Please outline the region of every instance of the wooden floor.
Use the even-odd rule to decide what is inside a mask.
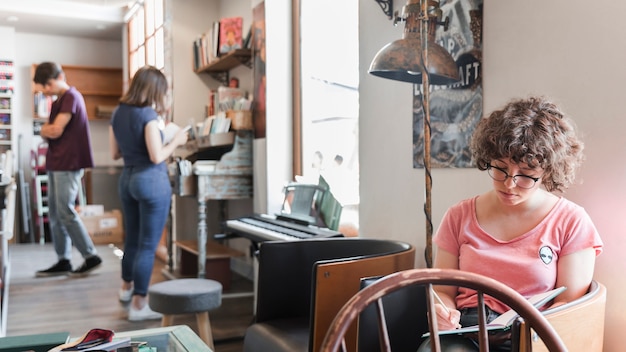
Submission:
[[[56,256],[51,244],[11,244],[9,248],[10,254],[10,281],[6,336],[12,336],[52,332],[69,332],[72,337],[79,337],[91,328],[101,328],[110,329],[118,332],[160,327],[160,321],[131,322],[127,320],[127,305],[120,304],[117,294],[120,284],[120,260],[114,246],[98,246],[99,255],[103,258],[103,266],[85,278],[56,277],[48,278],[34,278],[35,271],[49,267],[56,262]],[[253,297],[241,297],[237,298],[224,298],[221,307],[209,313],[213,334],[216,341],[215,352],[235,352],[242,351],[242,336],[253,317]],[[252,282],[233,273],[233,281],[229,292],[243,292],[252,290]],[[197,326],[193,315],[175,316],[174,324],[179,325],[187,325],[197,332]],[[164,265],[161,261],[157,261],[152,277],[153,283],[167,279],[162,272]],[[75,249],[72,264],[74,268],[82,264],[82,259]]]

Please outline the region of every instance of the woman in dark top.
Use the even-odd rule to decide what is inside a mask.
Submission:
[[[151,310],[148,305],[146,297],[152,273],[156,249],[168,216],[171,199],[171,189],[165,161],[177,147],[184,144],[188,140],[187,132],[180,129],[168,144],[163,144],[163,135],[159,127],[159,117],[167,113],[166,97],[168,88],[167,80],[161,71],[151,66],[145,66],[137,71],[132,80],[129,90],[120,100],[120,104],[113,113],[110,129],[110,146],[113,159],[123,158],[124,167],[120,177],[118,190],[122,204],[125,230],[124,253],[121,264],[122,287],[119,293],[120,302],[130,302],[128,319],[132,321],[159,319],[161,315]]]

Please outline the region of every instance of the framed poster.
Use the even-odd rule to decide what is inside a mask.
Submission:
[[[443,13],[442,19],[449,18],[449,26],[446,32],[442,26],[437,26],[436,41],[450,53],[456,62],[459,71],[460,81],[450,86],[430,86],[431,165],[436,168],[461,168],[472,167],[469,143],[473,130],[482,116],[482,18],[483,0],[440,0],[440,7]],[[422,85],[414,85],[413,112],[413,168],[423,168],[424,132],[424,112],[422,106]]]

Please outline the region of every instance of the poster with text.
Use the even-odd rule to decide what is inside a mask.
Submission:
[[[460,78],[460,82],[447,86],[430,86],[430,98],[431,166],[435,168],[464,168],[473,166],[469,146],[470,139],[476,125],[482,116],[483,109],[482,78],[482,18],[483,0],[441,0],[440,5],[443,15],[442,19],[449,18],[449,26],[446,32],[442,26],[437,27],[436,42],[447,50],[452,56],[457,65]],[[413,88],[413,168],[424,168],[424,118],[422,85],[416,84]]]

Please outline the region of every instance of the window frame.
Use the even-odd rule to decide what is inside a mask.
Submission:
[[[151,65],[161,70],[165,70],[165,52],[164,48],[165,36],[165,0],[145,0],[141,1],[136,1],[131,10],[127,16],[126,24],[127,30],[127,50],[128,76],[129,82],[136,70],[145,65]],[[139,31],[143,32],[141,34],[137,33]]]

